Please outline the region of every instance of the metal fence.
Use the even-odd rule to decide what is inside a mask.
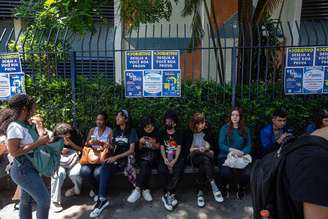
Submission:
[[[314,20],[306,22],[287,22],[271,21],[264,25],[256,26],[249,24],[240,25],[236,23],[221,24],[218,30],[213,33],[211,27],[207,24],[204,29],[203,37],[200,43],[192,36],[190,24],[144,25],[133,31],[122,33],[122,28],[97,24],[95,32],[81,36],[72,32],[68,29],[35,30],[8,28],[0,29],[0,52],[20,52],[22,59],[23,71],[33,77],[39,73],[45,75],[50,79],[54,77],[70,80],[71,86],[71,97],[74,104],[81,95],[94,95],[84,91],[79,91],[76,85],[77,77],[82,76],[89,79],[101,78],[110,82],[124,83],[124,72],[125,52],[133,50],[179,50],[181,54],[181,61],[182,79],[194,82],[201,81],[209,81],[214,84],[218,84],[225,92],[215,97],[218,102],[230,102],[232,106],[237,104],[240,98],[256,99],[260,95],[271,96],[273,100],[278,96],[284,96],[283,87],[283,74],[286,47],[294,47],[328,45],[328,21],[318,21]],[[119,90],[118,96],[124,99],[124,90]],[[75,117],[76,110],[73,104],[73,112]]]

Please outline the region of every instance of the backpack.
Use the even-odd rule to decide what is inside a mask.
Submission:
[[[280,218],[297,219],[295,213],[291,211],[293,204],[289,201],[290,199],[284,185],[285,162],[288,155],[293,152],[303,147],[310,146],[315,146],[328,149],[327,140],[324,139],[318,136],[305,135],[291,139],[280,147],[278,150],[268,154],[261,159],[255,162],[252,168],[250,182],[251,180],[251,189],[254,214],[254,219],[260,219],[260,210],[268,210],[270,213],[270,218]]]
[[[60,164],[60,162],[61,152],[64,146],[64,142],[63,138],[58,138],[56,141],[50,144],[45,145],[41,145],[37,147],[33,150],[33,157],[27,154],[25,156],[30,160],[34,167],[39,173],[41,175],[50,177],[51,176],[57,171]],[[38,133],[36,132],[35,125],[29,125],[19,121],[15,121],[17,123],[28,130],[34,141],[38,140]]]

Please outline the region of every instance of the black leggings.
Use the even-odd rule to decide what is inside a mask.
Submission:
[[[196,187],[197,191],[202,190],[203,190],[206,184],[210,182],[214,179],[214,168],[212,158],[204,154],[197,154],[193,156],[192,156],[191,160],[193,167],[199,168],[198,176],[196,182]]]
[[[243,169],[237,169],[224,166],[221,165],[220,172],[220,174],[222,181],[223,186],[226,186],[228,184],[233,185],[237,185],[238,183],[241,187],[245,187],[249,184],[250,178],[250,173],[251,169],[250,165]]]
[[[176,164],[174,165],[172,173],[170,175],[169,171],[162,158],[159,158],[152,161],[142,160],[141,160],[139,164],[140,168],[140,171],[138,175],[137,174],[136,184],[140,189],[144,190],[149,188],[149,183],[151,175],[152,167],[156,167],[158,170],[160,178],[161,185],[165,193],[169,192],[174,194],[175,193],[175,189],[177,185],[180,180],[184,170],[185,165],[185,161],[181,158],[177,160]]]

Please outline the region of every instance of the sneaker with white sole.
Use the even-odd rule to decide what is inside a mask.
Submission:
[[[52,202],[50,207],[51,209],[54,213],[58,213],[62,211],[63,211],[63,209],[62,205],[58,202]]]
[[[129,203],[135,203],[139,198],[140,200],[141,194],[139,189],[134,189],[130,195],[127,200]]]
[[[201,208],[205,207],[205,200],[203,191],[199,191],[197,195],[197,205],[200,209]]]
[[[224,201],[224,199],[221,192],[219,191],[221,190],[218,190],[214,192],[213,190],[213,194],[215,201],[220,203]]]
[[[142,191],[142,195],[145,201],[146,200],[147,202],[151,202],[153,200],[152,197],[152,196],[149,189],[144,190]]]
[[[173,207],[177,206],[178,202],[176,198],[175,199],[175,194],[170,194],[170,197],[171,203]]]
[[[165,208],[169,211],[172,211],[173,209],[172,203],[171,202],[170,195],[171,194],[167,193],[163,196],[161,197],[163,198],[161,198]]]
[[[109,201],[107,199],[103,200],[100,200],[100,198],[97,202],[97,203],[92,211],[89,216],[91,218],[95,218],[99,216],[105,208],[109,205]]]

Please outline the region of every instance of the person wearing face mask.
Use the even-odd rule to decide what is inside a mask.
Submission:
[[[164,194],[161,198],[165,208],[169,211],[172,211],[176,207],[178,203],[177,199],[175,197],[175,189],[183,173],[185,166],[185,160],[187,155],[187,151],[185,147],[183,147],[182,136],[180,132],[176,130],[177,126],[178,120],[177,114],[172,110],[166,112],[164,117],[165,129],[161,134],[161,150],[162,162],[165,164],[164,167],[166,170],[166,174],[162,177],[165,179]]]
[[[137,201],[141,196],[141,192],[144,199],[149,202],[153,200],[149,188],[150,177],[151,177],[153,167],[157,167],[159,172],[163,169],[160,163],[160,155],[159,151],[160,147],[160,137],[158,131],[155,127],[155,123],[154,119],[150,116],[145,116],[141,121],[139,126],[140,128],[138,131],[139,140],[138,145],[137,161],[139,165],[140,169],[139,173],[136,179],[136,187],[126,201],[133,203]]]
[[[0,134],[5,134],[7,138],[7,145],[9,154],[14,158],[11,168],[10,173],[12,179],[17,185],[21,187],[21,194],[19,212],[19,219],[27,219],[32,218],[32,201],[36,201],[36,215],[38,219],[47,219],[49,214],[50,200],[49,192],[41,177],[27,156],[34,157],[33,149],[46,144],[49,142],[49,137],[47,133],[39,133],[38,139],[34,141],[32,136],[26,127],[31,126],[31,129],[35,127],[30,125],[29,120],[34,114],[36,105],[33,98],[24,94],[20,94],[12,97],[9,101],[9,110],[5,111],[0,110]]]
[[[214,164],[213,162],[214,154],[212,146],[214,145],[212,141],[210,130],[206,122],[204,113],[197,112],[193,116],[191,121],[189,125],[191,132],[190,136],[187,138],[191,140],[190,145],[190,159],[193,167],[199,168],[198,177],[196,181],[197,195],[197,206],[201,208],[205,206],[205,202],[204,193],[205,185],[209,183],[211,186],[215,201],[219,202],[219,203],[224,201],[223,197],[214,179]]]
[[[241,199],[244,196],[246,187],[249,183],[250,173],[250,167],[249,165],[242,169],[238,169],[229,167],[223,165],[229,153],[237,157],[243,157],[251,152],[251,138],[249,129],[246,126],[244,120],[244,116],[241,108],[237,107],[231,110],[229,117],[228,123],[223,126],[220,130],[218,139],[219,153],[218,159],[221,167],[220,170],[220,176],[222,180],[222,190],[223,196],[227,198],[232,190],[232,186],[237,186],[237,198]],[[233,184],[237,183],[237,185]]]

